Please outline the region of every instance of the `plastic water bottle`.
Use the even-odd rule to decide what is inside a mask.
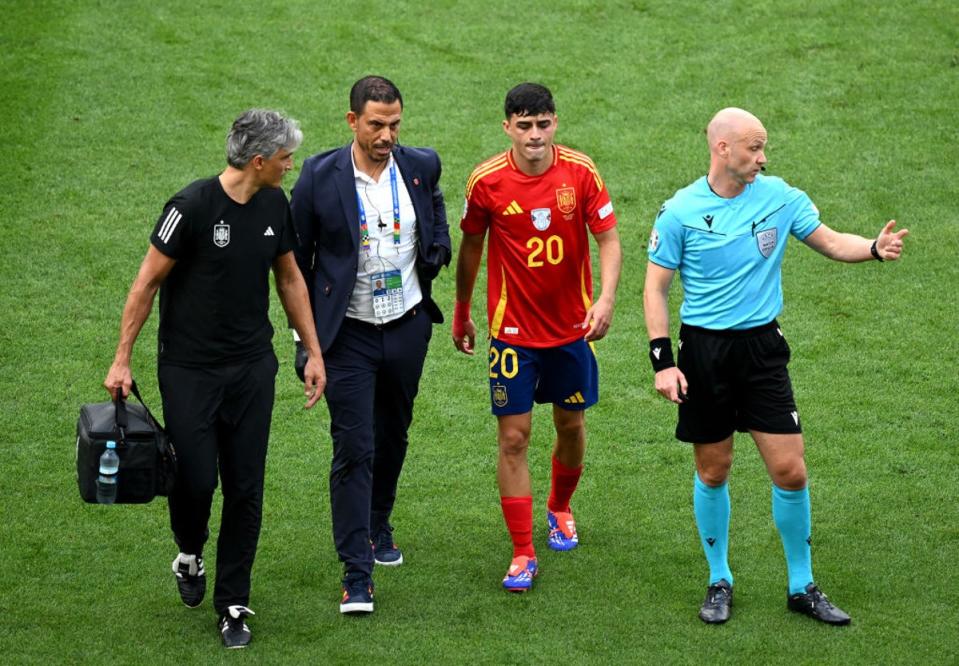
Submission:
[[[107,504],[111,504],[115,502],[117,494],[117,479],[119,467],[119,457],[115,450],[116,446],[116,441],[107,441],[105,450],[100,458],[99,465],[99,476],[97,482],[97,499],[98,503]]]

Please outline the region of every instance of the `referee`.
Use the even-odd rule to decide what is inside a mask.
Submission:
[[[310,354],[305,373],[307,408],[314,406],[325,388],[325,372],[304,283],[292,253],[296,241],[289,204],[279,185],[293,165],[292,155],[303,139],[296,122],[273,111],[253,109],[237,117],[227,137],[227,167],[220,175],[194,182],[168,200],[154,228],[149,247],[127,299],[123,313],[118,348],[104,385],[115,399],[118,389],[126,396],[131,388],[130,360],[134,343],[150,312],[156,292],[160,291],[158,374],[167,428],[176,446],[179,465],[176,485],[169,498],[171,527],[180,552],[172,564],[182,602],[191,608],[200,605],[205,593],[205,570],[202,555],[219,470],[223,499],[213,602],[223,643],[228,648],[246,647],[251,637],[245,618],[253,613],[248,607],[251,573],[260,530],[265,462],[274,398],[274,382],[278,364],[272,345],[273,330],[269,320],[269,273],[272,267],[280,300]]]
[[[767,132],[758,118],[739,108],[725,108],[714,116],[706,130],[711,159],[708,175],[679,190],[659,211],[649,242],[644,304],[657,392],[680,406],[676,437],[693,445],[695,460],[694,513],[710,571],[709,586],[699,616],[706,623],[724,623],[730,616],[734,581],[728,562],[729,497],[727,480],[733,460],[733,433],[749,431],[765,463],[772,482],[772,514],[783,544],[788,570],[787,608],[828,624],[847,625],[851,617],[831,603],[814,582],[811,564],[811,518],[801,424],[787,369],[791,352],[776,318],[783,306],[780,267],[789,233],[832,260],[847,262],[898,260],[907,230],[894,231],[895,221],[888,222],[875,240],[835,231],[820,222],[819,212],[807,195],[778,178],[763,176]],[[673,360],[668,318],[668,294],[675,270],[679,270],[683,289],[678,365]]]

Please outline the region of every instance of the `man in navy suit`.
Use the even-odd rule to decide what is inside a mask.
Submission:
[[[400,146],[397,141],[403,106],[400,90],[384,77],[368,76],[354,83],[346,119],[355,137],[351,144],[306,159],[292,196],[294,225],[301,242],[295,256],[307,283],[327,373],[326,398],[330,412],[333,447],[330,488],[334,542],[345,570],[341,613],[373,612],[372,564],[399,565],[404,560],[394,541],[389,520],[408,443],[407,433],[433,325],[444,321],[440,310],[431,298],[431,282],[450,260],[451,246],[442,191],[439,186],[441,167],[438,155],[431,149]],[[298,345],[297,368],[305,364],[306,352]]]

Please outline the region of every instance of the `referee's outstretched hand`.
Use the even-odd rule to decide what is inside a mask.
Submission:
[[[876,249],[884,261],[893,261],[899,259],[903,248],[903,238],[909,233],[908,229],[904,229],[897,231],[893,231],[897,221],[889,220],[881,231],[876,240]]]
[[[660,395],[674,403],[681,404],[687,400],[688,383],[685,377],[678,367],[673,366],[662,370],[656,373],[655,378],[655,388]]]

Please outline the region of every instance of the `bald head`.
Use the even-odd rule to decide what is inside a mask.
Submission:
[[[728,107],[716,113],[707,126],[706,132],[710,153],[710,170],[708,176],[709,184],[718,195],[725,197],[737,196],[748,184],[753,183],[766,164],[765,149],[767,138],[766,130],[756,116],[740,108]]]
[[[720,142],[725,142],[728,146],[739,140],[761,135],[764,140],[767,134],[761,122],[757,117],[745,110],[734,107],[727,107],[716,113],[709,123],[706,130],[708,144],[711,152],[715,152]]]

